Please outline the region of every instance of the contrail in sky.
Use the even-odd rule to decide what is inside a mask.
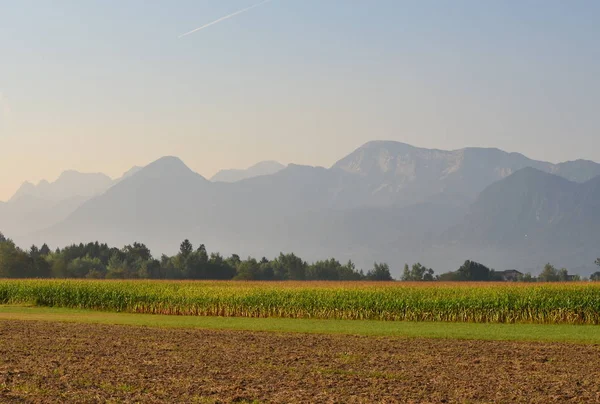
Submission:
[[[271,0],[264,0],[260,2],[246,8],[237,11],[233,13],[220,18],[193,30],[183,34],[177,38],[181,38],[191,34],[209,27],[225,20],[226,20],[260,6],[264,4],[273,1]]]

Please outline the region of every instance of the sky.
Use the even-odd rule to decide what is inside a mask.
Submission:
[[[7,200],[23,181],[55,180],[64,169],[104,173],[116,178],[134,165],[144,165],[164,155],[177,155],[194,170],[208,178],[221,168],[244,168],[262,160],[328,166],[369,140],[396,140],[423,147],[454,149],[470,146],[496,147],[543,160],[556,162],[581,158],[600,161],[600,23],[600,2],[593,0],[436,1],[364,0],[273,0],[181,38],[185,33],[255,4],[259,0],[56,0],[48,3],[34,0],[7,0],[0,2],[0,173],[0,200]]]

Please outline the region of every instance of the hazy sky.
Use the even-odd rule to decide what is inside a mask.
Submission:
[[[550,161],[584,158],[600,161],[600,1],[526,1],[275,0],[182,38],[177,36],[255,3],[259,0],[113,0],[5,0],[0,3],[0,200],[6,200],[24,180],[55,179],[63,169],[107,173],[114,178],[134,165],[143,165],[163,155],[176,155],[201,174],[209,176],[221,168],[245,167],[264,159],[328,166],[366,141],[376,139],[397,140],[424,147],[459,148],[466,146],[493,146]]]

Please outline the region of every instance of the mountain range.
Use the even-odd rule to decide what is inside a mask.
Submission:
[[[112,185],[113,180],[105,174],[99,173],[80,173],[73,170],[69,170],[63,172],[56,181],[51,183],[45,180],[40,181],[37,185],[28,182],[24,182],[8,202],[17,202],[21,199],[26,198],[35,198],[50,202],[56,202],[74,197],[88,198],[104,191]]]
[[[265,175],[272,175],[286,167],[277,161],[262,161],[246,169],[229,169],[221,170],[214,175],[210,180],[214,182],[236,182],[245,179]]]
[[[266,162],[246,170],[224,171],[209,180],[194,172],[176,157],[164,157],[117,180],[108,182],[99,175],[81,175],[83,183],[72,188],[62,185],[72,174],[59,182],[32,188],[27,186],[8,202],[0,205],[0,229],[22,246],[47,242],[54,247],[80,241],[99,240],[118,245],[139,241],[145,242],[156,253],[173,253],[184,238],[207,245],[210,250],[256,256],[273,256],[282,251],[294,252],[308,260],[336,257],[341,260],[352,259],[361,267],[370,267],[375,260],[388,262],[397,276],[404,263],[420,261],[438,273],[456,269],[466,259],[478,260],[494,268],[538,272],[546,262],[568,267],[573,273],[590,274],[595,258],[600,255],[600,236],[596,230],[600,224],[600,164],[583,160],[554,164],[530,159],[518,153],[509,153],[496,149],[472,148],[450,151],[425,149],[390,141],[373,141],[362,146],[328,168]],[[46,201],[44,209],[31,209],[28,200],[35,198]]]
[[[81,173],[74,170],[68,170],[63,172],[56,181],[50,182],[43,180],[36,185],[30,182],[25,182],[6,203],[0,203],[0,230],[15,236],[22,236],[32,232],[44,229],[64,219],[86,201],[93,197],[101,194],[114,185],[138,172],[142,168],[134,166],[115,181],[103,173]]]

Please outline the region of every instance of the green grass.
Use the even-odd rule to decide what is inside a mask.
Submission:
[[[372,336],[387,336],[409,338],[436,338],[459,339],[563,342],[595,344],[600,343],[600,326],[586,325],[568,325],[522,324],[403,322],[364,320],[325,320],[274,318],[212,317],[181,316],[119,313],[58,308],[12,306],[0,306],[0,320],[28,320],[138,326],[177,328],[187,328],[254,331],[335,334],[346,334]]]

